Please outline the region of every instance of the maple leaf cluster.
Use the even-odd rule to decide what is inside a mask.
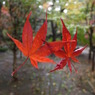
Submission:
[[[56,63],[52,60],[46,57],[49,55],[53,53],[57,56],[61,58],[63,58],[61,62],[57,64],[57,65],[54,70],[49,71],[52,72],[56,70],[63,69],[63,68],[67,63],[71,72],[72,71],[71,64],[71,60],[70,62],[71,58],[74,62],[79,62],[75,57],[79,55],[86,47],[86,46],[80,49],[75,50],[77,43],[77,31],[76,33],[73,39],[74,40],[71,40],[71,36],[69,32],[65,26],[65,25],[62,19],[61,20],[63,27],[62,37],[62,41],[47,42],[45,41],[47,32],[47,17],[46,15],[46,19],[45,21],[41,27],[38,31],[34,39],[33,40],[33,35],[32,31],[33,31],[30,23],[29,20],[30,17],[32,12],[30,12],[27,17],[26,21],[24,25],[22,36],[22,42],[19,41],[11,36],[7,33],[7,34],[13,41],[19,49],[27,58],[12,74],[13,75],[15,75],[13,74],[24,65],[26,61],[30,58],[31,64],[36,68],[38,68],[38,66],[37,62],[48,62],[48,63],[50,62],[54,64]],[[63,46],[64,48],[62,51]]]
[[[65,41],[67,43],[64,43],[63,47],[64,45],[64,49],[61,49],[56,52],[54,52],[55,55],[61,58],[63,58],[62,61],[59,62],[55,68],[56,69],[54,69],[49,72],[54,72],[52,71],[63,69],[64,65],[65,67],[67,63],[70,70],[71,73],[72,71],[72,65],[77,73],[77,70],[73,64],[72,62],[71,64],[71,60],[73,60],[75,62],[79,63],[78,59],[75,57],[81,54],[83,50],[88,46],[86,44],[86,46],[82,48],[76,49],[77,43],[77,30],[73,38],[73,40],[71,40],[71,35],[65,25],[62,19],[61,20],[63,28],[62,35],[62,41]]]

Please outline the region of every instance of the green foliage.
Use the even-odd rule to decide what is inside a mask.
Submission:
[[[48,40],[48,42],[52,42],[53,38],[51,36]]]
[[[8,50],[8,48],[6,47],[0,46],[0,52],[4,52]]]
[[[88,44],[89,41],[90,40],[85,38],[85,34],[87,30],[86,31],[83,27],[81,28],[82,27],[77,27],[78,31],[77,34],[78,32],[78,44],[82,44],[83,45]]]
[[[88,7],[88,10],[87,7],[87,2],[88,2],[87,0],[83,1],[77,0],[59,0],[59,2],[57,2],[55,1],[53,5],[54,5],[51,11],[48,11],[48,19],[50,20],[54,20],[57,24],[59,30],[62,31],[62,27],[60,19],[61,17],[68,28],[72,36],[73,38],[73,36],[76,31],[76,27],[78,26],[77,31],[78,29],[78,44],[85,44],[85,43],[87,44],[89,42],[88,39],[85,39],[85,32],[87,32],[89,27],[88,23],[87,25],[86,22],[86,18],[90,19],[88,18],[90,18],[90,13],[89,13],[91,5],[91,3]],[[60,11],[55,11],[56,6],[57,7],[60,6]],[[67,13],[64,12],[65,8],[67,11]]]
[[[14,6],[14,3],[16,3],[15,8],[17,4],[18,8],[16,9],[19,10],[22,15],[20,15],[17,19],[19,20],[19,24],[17,29],[19,35],[21,34],[23,25],[24,25],[25,19],[28,12],[29,14],[29,11],[32,11],[32,14],[30,20],[32,27],[34,31],[38,30],[38,27],[42,25],[41,20],[38,24],[39,19],[43,19],[44,21],[45,17],[45,9],[43,8],[43,4],[48,2],[52,2],[54,4],[49,6],[53,9],[49,10],[47,10],[48,18],[48,20],[53,20],[56,24],[57,22],[57,32],[59,29],[61,33],[62,31],[62,27],[61,23],[60,18],[62,18],[64,22],[70,31],[73,38],[73,36],[76,30],[76,26],[78,26],[78,33],[79,35],[78,40],[79,38],[78,42],[79,44],[81,43],[83,44],[88,42],[84,37],[85,33],[84,30],[88,31],[87,30],[87,28],[85,26],[89,26],[83,23],[85,23],[86,22],[86,18],[90,19],[90,13],[91,5],[92,1],[94,0],[91,0],[91,2],[88,2],[89,0],[60,0],[57,2],[57,0],[8,0],[6,4],[7,7],[9,7],[9,2],[12,2]],[[56,10],[56,8],[57,8],[60,7],[60,11]],[[49,29],[48,33],[49,35],[51,31],[51,29]],[[65,9],[67,9],[67,13],[64,12]],[[83,28],[82,25],[84,24],[85,25]],[[38,7],[41,6],[42,6],[42,8]],[[16,13],[16,11],[13,12]],[[19,4],[20,1],[20,6]],[[50,28],[51,26],[48,27]],[[20,38],[19,36],[18,39]],[[88,7],[87,5],[88,3]],[[80,32],[81,31],[83,32]],[[83,37],[80,37],[81,36]]]
[[[78,44],[79,45],[84,45],[89,43],[89,39],[87,39],[86,40],[85,35],[88,29],[88,27],[83,27],[85,26],[81,27],[83,26],[76,26],[72,25],[68,27],[69,32],[70,31],[72,37],[72,39],[75,33],[77,28],[77,38],[78,42],[77,40]]]

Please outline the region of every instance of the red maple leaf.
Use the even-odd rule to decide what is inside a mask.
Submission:
[[[55,63],[54,61],[50,59],[45,57],[47,55],[51,53],[49,52],[50,53],[46,52],[43,51],[46,51],[47,47],[46,49],[46,46],[42,46],[43,42],[42,40],[45,40],[47,32],[47,18],[46,16],[46,21],[44,23],[38,31],[33,41],[33,37],[31,25],[29,21],[29,18],[32,12],[31,11],[27,17],[23,30],[22,37],[22,43],[16,39],[15,39],[12,37],[7,33],[7,34],[13,41],[22,53],[26,56],[27,56],[27,59],[23,62],[24,63],[20,65],[12,74],[12,75],[16,72],[17,72],[18,69],[22,67],[20,66],[23,66],[28,59],[29,57],[31,62],[31,63],[34,67],[38,68],[37,60],[39,62],[48,62]],[[40,53],[41,52],[43,53]]]
[[[73,38],[73,40],[71,40],[71,35],[67,29],[62,19],[61,20],[63,26],[62,39],[63,43],[65,40],[64,46],[64,50],[61,49],[55,52],[53,51],[53,47],[52,49],[53,53],[57,56],[61,58],[63,58],[61,62],[58,63],[54,70],[49,71],[52,72],[56,70],[63,69],[64,65],[65,67],[67,63],[70,70],[71,73],[72,71],[72,65],[74,67],[75,71],[77,71],[73,64],[71,62],[71,58],[74,62],[78,62],[79,64],[79,62],[76,58],[76,56],[80,55],[82,52],[86,47],[86,46],[82,48],[78,49],[76,49],[77,41],[77,31]],[[50,46],[49,44],[49,47],[52,47],[52,45]]]

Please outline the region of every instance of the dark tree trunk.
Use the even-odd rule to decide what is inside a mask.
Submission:
[[[95,50],[93,50],[93,54],[92,63],[92,71],[94,71],[95,63],[94,64],[95,58]]]
[[[93,46],[92,41],[93,29],[94,28],[90,27],[90,31],[89,38],[89,43],[90,47],[89,52],[89,61],[91,58],[91,54],[92,48]]]
[[[16,65],[17,60],[16,51],[16,45],[14,43],[13,55],[13,70],[14,72],[17,66]],[[13,79],[16,80],[17,80],[17,74],[16,72],[13,76]]]
[[[93,46],[92,39],[93,31],[93,27],[91,25],[90,29],[89,40],[90,47],[89,54],[89,61],[91,58],[91,53]],[[90,15],[92,20],[92,18],[93,16],[92,11],[93,13],[94,3],[92,3],[90,14],[91,13]]]
[[[17,56],[16,55],[17,49],[15,44],[14,42],[13,51],[13,71],[15,71],[17,66],[16,67],[17,60]],[[13,34],[16,38],[17,36],[17,24],[16,23],[12,24],[14,25],[14,30]],[[13,75],[13,79],[16,80],[17,80],[17,72]]]
[[[14,15],[12,9],[14,8],[14,4],[15,5],[13,0],[9,0],[9,12],[13,22],[12,21],[13,25],[14,31],[13,30],[12,36],[16,38],[18,37],[17,31],[19,24],[19,20],[17,16],[18,15]],[[17,50],[15,43],[12,50],[13,54],[13,71],[17,70],[16,69],[17,58],[16,54]],[[13,74],[13,79],[16,80],[17,80],[17,73]]]
[[[51,25],[52,31],[53,41],[56,41],[56,33],[54,23],[55,22],[51,21]]]

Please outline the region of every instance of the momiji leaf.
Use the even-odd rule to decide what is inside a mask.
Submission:
[[[22,39],[23,45],[26,49],[28,53],[28,55],[29,55],[32,44],[33,40],[33,37],[31,25],[29,21],[29,18],[32,12],[31,11],[27,17],[27,19],[24,26],[22,35]]]
[[[65,58],[66,56],[66,52],[65,54],[64,50],[60,49],[59,51],[53,53],[55,54],[55,55],[61,58]]]
[[[63,47],[63,43],[65,42],[59,41],[51,42],[47,42],[43,40],[41,41],[45,42],[45,45],[43,46],[37,51],[34,53],[37,54],[39,56],[47,56],[51,54],[52,54],[52,53],[57,51]],[[41,49],[42,52],[40,52]]]
[[[27,52],[26,51],[21,42],[20,42],[12,37],[7,33],[8,36],[13,40],[16,45],[21,51],[21,53],[22,51],[24,55],[27,56],[28,56]]]
[[[36,36],[33,41],[33,37],[31,25],[29,21],[29,18],[32,12],[30,12],[27,17],[26,21],[24,25],[22,36],[22,43],[12,37],[7,33],[8,35],[13,41],[16,45],[21,51],[26,57],[27,55],[27,59],[23,62],[24,63],[20,65],[12,74],[13,75],[17,70],[21,68],[21,66],[23,66],[28,59],[29,58],[30,58],[31,64],[36,68],[38,68],[37,60],[39,62],[50,62],[54,64],[55,63],[54,61],[50,59],[45,57],[46,55],[50,54],[50,52],[49,48],[48,51],[49,49],[49,53],[47,52],[45,52],[43,51],[47,51],[45,49],[48,49],[46,48],[45,48],[46,46],[44,48],[42,48],[43,46],[42,47],[43,41],[41,40],[45,40],[47,31],[47,17],[46,15],[46,20],[39,30],[38,31]],[[44,52],[45,53],[42,53],[42,56],[41,53],[38,52],[43,52]]]
[[[47,21],[44,22],[44,23],[37,33],[35,38],[34,39],[32,46],[31,50],[32,48],[31,53],[34,53],[43,43],[42,39],[43,40],[45,40],[47,32]]]
[[[42,56],[47,56],[51,54],[52,53],[47,45],[46,44],[42,46],[35,52],[35,55]]]
[[[79,60],[72,56],[71,55],[71,59],[75,62],[80,63]]]
[[[73,40],[75,40],[75,42],[71,43],[71,51],[72,51],[76,48],[77,44],[77,30],[75,36],[74,34]]]
[[[73,38],[73,40],[71,40],[71,35],[67,29],[62,19],[61,20],[63,26],[62,37],[62,41],[66,43],[63,43],[64,49],[64,50],[61,49],[55,52],[55,50],[54,52],[52,47],[52,49],[50,48],[53,53],[57,56],[61,58],[63,58],[63,61],[65,58],[65,62],[63,63],[62,61],[59,66],[59,62],[53,71],[52,69],[51,72],[60,69],[58,68],[62,69],[61,66],[65,66],[67,63],[70,70],[70,72],[72,72],[71,59],[75,62],[79,62],[78,63],[80,62],[74,57],[77,56],[82,53],[82,52],[86,47],[86,46],[83,48],[75,50],[76,49],[77,41],[77,30],[76,33]],[[73,64],[72,64],[75,70],[76,71],[77,71]]]
[[[71,36],[63,21],[61,18],[62,26],[63,26],[62,33],[62,41],[70,41],[71,40]],[[65,52],[69,52],[69,50],[70,44],[68,43],[64,43],[64,46]]]
[[[72,71],[71,62],[69,58],[68,61],[68,66],[70,70],[71,73]]]
[[[44,41],[43,39],[43,42],[45,42],[45,45],[44,45],[39,48],[40,49],[36,51],[35,54],[37,54],[39,56],[47,56],[53,53],[54,52],[55,52],[62,48],[64,43],[67,43],[65,42],[69,43],[70,41],[67,42],[68,41],[60,41],[48,42]],[[70,42],[75,42],[75,40],[73,40]],[[42,51],[42,52],[41,53],[41,51]]]
[[[72,40],[68,41],[58,41],[50,42],[42,41],[45,42],[45,47],[44,45],[43,49],[44,47],[47,48],[47,53],[48,55],[52,53],[56,52],[62,48],[65,42],[66,43],[75,42],[75,40]],[[48,47],[46,47],[46,46],[47,46]],[[49,52],[49,50],[50,50],[50,51]],[[45,50],[45,52],[46,52],[46,51]]]
[[[51,52],[55,52],[62,48],[64,44],[63,43],[62,41],[56,41],[54,42],[46,42],[46,43],[48,47],[51,51]]]
[[[72,54],[72,56],[77,56],[81,54],[83,50],[88,46],[86,45],[85,47],[75,50]]]
[[[41,57],[37,55],[35,56],[33,55],[32,57],[33,59],[38,61],[39,62],[50,62],[54,64],[56,63],[54,61],[50,59],[45,57]],[[31,58],[31,57],[30,56],[30,58]]]
[[[55,52],[62,48],[64,44],[64,43],[68,43],[75,42],[75,40],[72,40],[68,41],[58,41],[50,42],[46,42],[46,43],[51,49],[52,50]]]
[[[58,63],[56,67],[52,70],[49,72],[53,72],[57,70],[63,69],[63,67],[65,67],[67,63],[67,61],[66,60],[68,59],[64,59],[63,60],[59,62],[61,63]]]
[[[65,41],[71,40],[71,36],[69,32],[64,23],[62,19],[61,20],[63,28],[62,36],[62,40]]]
[[[31,64],[36,68],[38,69],[38,66],[37,61],[33,60],[34,59],[30,57]]]

